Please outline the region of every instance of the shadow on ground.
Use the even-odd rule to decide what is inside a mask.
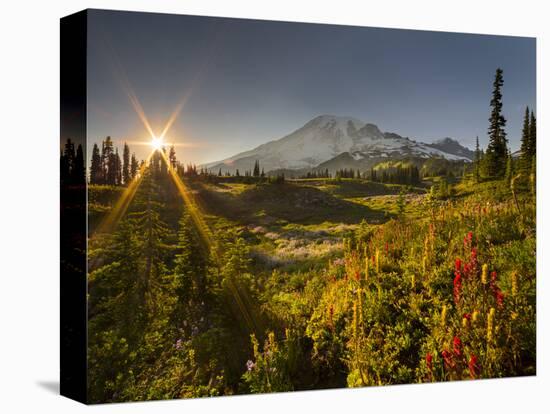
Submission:
[[[38,381],[36,384],[40,387],[49,392],[54,394],[59,395],[60,391],[60,386],[59,381]]]

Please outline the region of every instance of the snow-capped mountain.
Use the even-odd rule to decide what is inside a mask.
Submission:
[[[246,170],[252,168],[256,159],[266,171],[285,169],[307,169],[314,168],[335,158],[353,160],[355,164],[366,166],[382,160],[409,158],[419,158],[424,159],[435,157],[451,160],[471,161],[470,151],[454,140],[448,139],[431,144],[414,141],[394,133],[382,132],[376,125],[348,117],[329,115],[323,115],[315,118],[290,134],[280,139],[268,142],[255,148],[224,160],[207,164],[207,168],[216,171],[221,168],[225,171]]]
[[[474,151],[473,151],[468,148],[463,146],[457,141],[451,138],[447,137],[443,139],[427,145],[429,146],[438,149],[447,153],[455,155],[461,157],[465,157],[469,159],[469,160],[473,160],[475,155]]]

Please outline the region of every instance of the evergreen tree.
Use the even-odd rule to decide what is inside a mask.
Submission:
[[[127,185],[130,181],[131,178],[130,173],[130,151],[128,146],[127,143],[124,143],[123,152],[122,178],[123,183]]]
[[[536,157],[536,139],[537,135],[536,128],[536,118],[533,111],[531,111],[529,130],[529,149],[531,159]]]
[[[110,136],[107,136],[102,145],[102,151],[101,155],[102,163],[103,178],[102,182],[103,184],[114,185],[116,174],[116,161],[113,157],[114,154],[113,143]]]
[[[530,160],[531,156],[530,145],[530,128],[529,117],[530,113],[528,107],[526,107],[523,123],[520,151],[520,166],[522,170],[527,171],[530,169]]]
[[[181,304],[176,309],[175,318],[178,324],[184,319],[191,317],[195,325],[200,317],[205,314],[204,303],[207,293],[207,276],[209,265],[209,257],[210,253],[208,247],[204,245],[201,237],[188,211],[184,211],[179,223],[178,242],[177,247],[178,253],[175,260],[174,274],[175,290],[178,297],[178,304]]]
[[[251,174],[255,177],[259,177],[260,175],[260,169],[259,162],[260,161],[256,160],[254,165],[253,174]]]
[[[130,168],[130,177],[132,180],[136,177],[137,173],[139,167],[137,159],[134,153],[133,153],[131,157]]]
[[[164,163],[165,158],[166,157],[157,152],[158,154],[158,163],[160,175],[161,177],[165,177],[167,174],[167,166],[165,162]],[[164,146],[160,149],[164,155],[166,154],[166,150]],[[171,160],[167,161],[170,162],[170,161]]]
[[[116,164],[116,185],[121,185],[122,183],[122,164],[121,159],[119,155],[118,148],[117,148],[115,152]]]
[[[101,157],[97,143],[94,144],[92,151],[91,163],[90,170],[90,184],[101,184],[103,180],[103,176],[102,161]]]
[[[504,128],[506,124],[506,120],[502,114],[502,94],[501,89],[503,85],[503,73],[502,69],[498,68],[495,75],[495,79],[493,83],[493,89],[492,98],[490,104],[491,108],[491,115],[489,119],[490,125],[488,130],[489,142],[485,156],[485,171],[487,176],[492,177],[502,177],[505,173],[507,158],[507,143],[506,134]]]
[[[174,145],[171,145],[169,152],[169,161],[172,168],[175,169],[177,164],[176,154]]]

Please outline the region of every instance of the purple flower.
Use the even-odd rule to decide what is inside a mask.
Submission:
[[[246,366],[248,371],[252,371],[255,367],[256,365],[252,360],[248,360],[246,363]]]
[[[177,350],[179,350],[183,347],[183,343],[182,339],[178,339],[176,342],[175,346]]]

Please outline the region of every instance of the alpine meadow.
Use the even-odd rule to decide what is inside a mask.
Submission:
[[[138,13],[93,11],[88,22],[99,21],[101,29],[91,29],[87,139],[84,144],[69,135],[61,138],[61,177],[67,193],[85,185],[87,194],[87,399],[92,403],[170,399],[525,376],[536,375],[536,113],[534,91],[534,39],[521,38]]]

